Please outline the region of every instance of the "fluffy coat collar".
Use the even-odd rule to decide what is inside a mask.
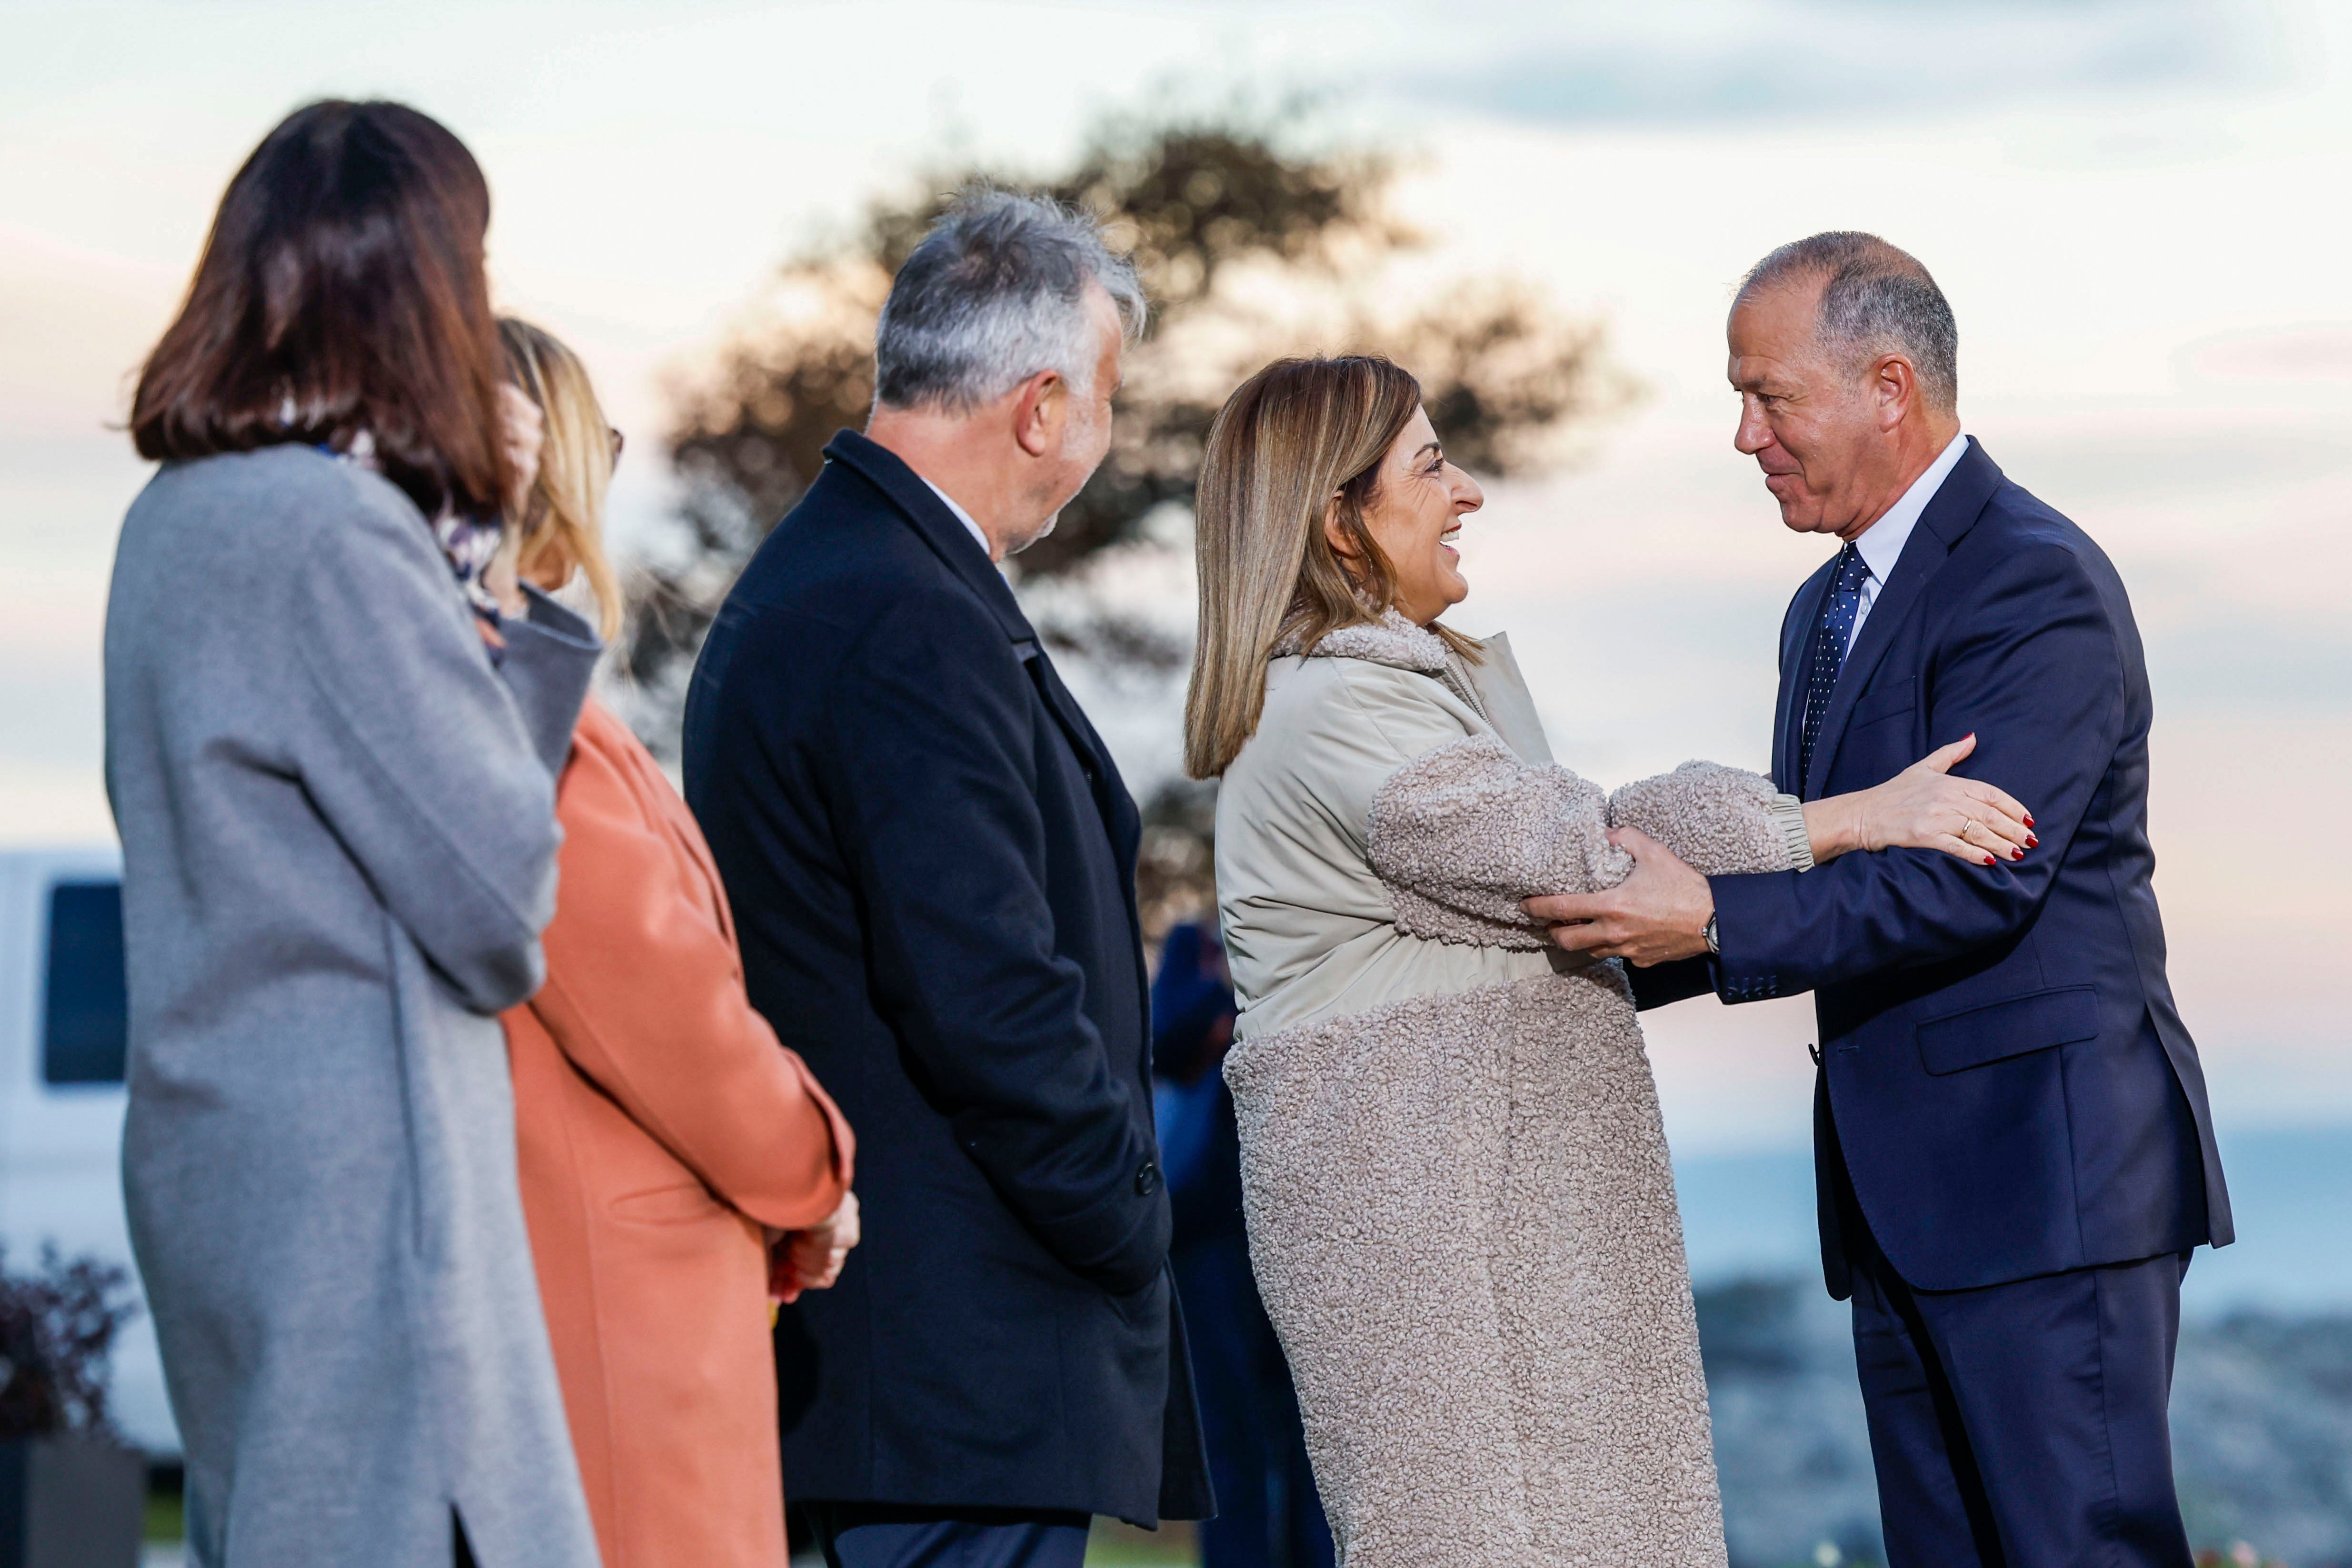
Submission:
[[[1325,635],[1310,649],[1302,649],[1295,636],[1283,639],[1274,649],[1274,656],[1350,658],[1414,672],[1436,678],[1484,719],[1489,716],[1467,672],[1446,643],[1435,632],[1415,624],[1391,607],[1377,621],[1339,628]]]
[[[1273,649],[1273,656],[1352,658],[1444,677],[1452,672],[1451,650],[1435,632],[1417,625],[1393,609],[1384,612],[1379,621],[1342,627],[1327,633],[1311,648],[1302,648],[1296,635],[1286,636]]]

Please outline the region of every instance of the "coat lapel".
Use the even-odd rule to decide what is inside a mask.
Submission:
[[[976,593],[1003,629],[1078,759],[1121,864],[1131,868],[1139,842],[1139,818],[1105,746],[1057,675],[1007,582],[961,523],[924,480],[894,454],[855,431],[844,429],[824,448],[824,455],[851,468],[895,504],[930,549]],[[1132,914],[1131,877],[1128,894]]]
[[[1139,845],[1140,818],[1104,744],[1043,650],[1033,643],[1022,653],[1024,663],[1044,700],[1073,747],[1122,865],[1131,866]]]
[[[1958,542],[1974,524],[2004,476],[1972,436],[1967,451],[1927,505],[1885,588],[1880,591],[1839,675],[1814,749],[1801,798],[1819,799],[1843,733],[1861,694],[1922,594]]]
[[[892,452],[856,432],[844,429],[825,446],[824,455],[853,470],[895,504],[929,547],[983,601],[1013,643],[1035,642],[1036,635],[1005,580],[962,524],[925,481]]]

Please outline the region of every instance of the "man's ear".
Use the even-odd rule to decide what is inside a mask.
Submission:
[[[1069,401],[1067,384],[1058,371],[1048,370],[1034,375],[1018,388],[1013,405],[1013,436],[1024,451],[1034,458],[1056,455],[1061,447],[1062,426],[1066,417]]]
[[[1915,367],[1903,356],[1890,353],[1880,357],[1874,368],[1874,382],[1878,402],[1879,420],[1882,429],[1891,431],[1901,425],[1918,402],[1918,387]]]

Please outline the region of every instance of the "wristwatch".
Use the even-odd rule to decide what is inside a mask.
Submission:
[[[1719,956],[1717,916],[1711,912],[1705,926],[1703,934],[1707,952],[1712,956]]]

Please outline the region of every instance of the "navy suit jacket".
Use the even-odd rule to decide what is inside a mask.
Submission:
[[[1713,878],[1721,951],[1711,977],[1727,1003],[1814,991],[1821,1035],[1816,1113],[1825,1272],[1833,1295],[1849,1291],[1833,1191],[1843,1174],[1876,1242],[1906,1282],[1931,1291],[1977,1287],[2231,1240],[2231,1219],[2198,1056],[2169,991],[2146,816],[2151,693],[2126,589],[2105,554],[2080,528],[2008,479],[1975,440],[1929,503],[1849,652],[1803,779],[1797,778],[1802,692],[1833,561],[1799,590],[1782,626],[1774,777],[1807,800],[1879,784],[1936,747],[1976,733],[1978,748],[1958,771],[1999,784],[2033,813],[2040,845],[2019,862],[1987,867],[1919,849],[1851,854],[1811,872]]]
[[[865,1235],[837,1284],[785,1310],[777,1338],[787,1490],[797,1499],[1083,1511],[1146,1522],[1212,1511],[1181,1321],[1165,1260],[1171,1226],[1152,1124],[1147,990],[1133,887],[1140,820],[1106,748],[1058,677],[1005,582],[962,524],[908,466],[859,434],[842,432],[817,482],[761,545],[719,615],[692,676],[685,727],[685,789],[724,878],[738,922],[750,998],[830,1091],[856,1131]]]

